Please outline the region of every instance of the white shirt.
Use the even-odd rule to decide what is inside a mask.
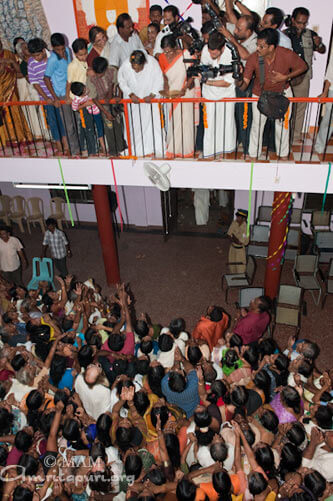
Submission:
[[[279,34],[279,46],[292,50],[293,50],[292,47],[291,39],[281,31],[279,30],[277,30]]]
[[[156,38],[153,52],[153,55],[156,56],[156,54],[160,54],[164,51],[163,50],[161,47],[161,42],[163,38],[164,37],[171,34],[172,33],[168,25],[167,25],[158,33]]]
[[[84,380],[84,376],[81,374],[77,376],[75,383],[75,390],[78,394],[81,400],[86,413],[94,419],[97,420],[100,415],[106,412],[111,411],[111,393],[110,389],[100,384],[96,384],[91,388],[86,384]]]
[[[23,249],[23,247],[19,240],[15,237],[10,236],[8,241],[6,243],[0,238],[0,267],[2,271],[7,272],[11,272],[17,270],[20,266],[20,261],[19,256],[17,252]]]
[[[13,392],[16,401],[20,402],[26,394],[35,389],[37,389],[36,387],[32,386],[25,385],[19,382],[17,379],[13,378],[11,388],[10,386],[9,394]]]
[[[171,350],[166,352],[160,351],[157,356],[158,362],[165,368],[171,368],[174,364],[174,353],[177,346],[179,348],[183,356],[185,355],[185,343],[188,339],[187,333],[181,332],[178,338],[174,340],[174,344]],[[160,333],[161,334],[169,332],[168,328],[163,328]]]
[[[316,449],[312,459],[302,458],[302,466],[314,469],[321,473],[325,479],[329,482],[333,482],[333,452],[329,452],[323,449],[325,443],[318,445]]]
[[[224,80],[225,82],[230,83],[230,87],[219,87],[203,84],[202,89],[202,97],[209,99],[217,100],[226,97],[235,97],[235,85],[233,77],[231,72],[226,74],[217,76],[214,81],[220,80]],[[221,64],[226,65],[230,65],[232,58],[231,52],[229,48],[225,46],[223,51],[220,57],[216,59],[212,59],[208,50],[208,45],[204,45],[201,55],[201,64],[206,65],[212,65],[213,67],[217,67]]]
[[[144,47],[137,33],[134,32],[129,38],[128,43],[117,33],[112,41],[110,46],[110,50],[109,65],[114,66],[119,68],[123,62],[127,60],[134,50],[141,50],[146,54]]]

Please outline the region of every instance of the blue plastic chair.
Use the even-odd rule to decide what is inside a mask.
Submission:
[[[54,291],[55,289],[53,278],[53,263],[51,258],[45,258],[41,259],[36,257],[33,260],[33,271],[32,278],[27,286],[28,290],[38,290],[38,285],[40,281],[48,281],[51,285]]]

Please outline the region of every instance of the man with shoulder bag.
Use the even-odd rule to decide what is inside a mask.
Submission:
[[[307,71],[307,64],[291,50],[279,46],[279,35],[276,29],[268,28],[261,31],[258,36],[256,53],[251,54],[247,60],[242,80],[235,83],[242,90],[246,90],[254,74],[254,79],[252,97],[259,97],[258,106],[253,106],[253,120],[250,133],[249,156],[253,158],[260,157],[262,150],[262,142],[264,129],[267,118],[275,121],[275,140],[276,152],[281,159],[287,159],[289,152],[289,122],[291,111],[287,98],[292,96],[289,81]]]

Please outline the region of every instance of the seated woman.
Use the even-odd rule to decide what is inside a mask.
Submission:
[[[152,99],[160,97],[160,93],[163,89],[163,76],[158,64],[152,56],[146,56],[141,50],[135,50],[131,55],[129,59],[122,64],[118,73],[118,79],[119,85],[125,99],[130,98],[134,104],[129,104],[129,116],[132,148],[133,155],[142,157],[153,155],[156,157],[162,157],[164,150],[164,132],[161,127],[161,118],[158,105],[157,103],[151,104]],[[140,102],[142,99],[144,103]]]
[[[304,406],[300,396],[297,390],[290,386],[286,386],[280,392],[276,394],[275,398],[271,401],[270,405],[278,417],[280,424],[297,421],[303,413]]]

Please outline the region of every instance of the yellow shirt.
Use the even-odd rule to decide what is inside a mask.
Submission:
[[[228,230],[227,235],[232,236],[230,235],[234,235],[241,243],[243,247],[247,246],[249,242],[249,238],[247,235],[247,223],[244,221],[240,226],[236,220],[234,221],[233,221]]]
[[[54,329],[51,325],[44,321],[43,316],[41,319],[41,324],[44,325],[48,325],[50,329],[50,339],[48,340],[53,341],[55,338],[55,334]]]
[[[87,72],[88,66],[87,62],[83,62],[79,61],[75,56],[73,60],[68,66],[67,71],[67,80],[69,84],[73,83],[74,82],[80,82],[84,84],[86,84],[87,78]],[[70,93],[70,96],[73,100],[73,96],[74,97],[72,93]]]

